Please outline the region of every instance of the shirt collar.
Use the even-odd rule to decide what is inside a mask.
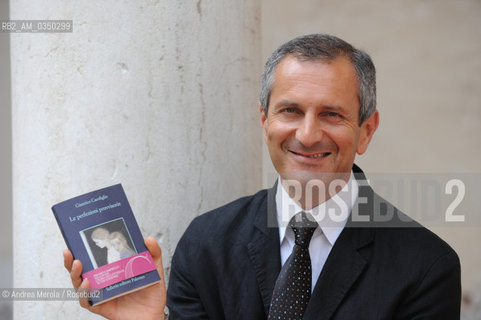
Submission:
[[[291,218],[299,212],[304,211],[318,222],[319,226],[331,245],[333,245],[339,236],[347,222],[352,209],[358,197],[359,187],[357,182],[352,172],[351,172],[348,183],[336,194],[328,200],[309,210],[303,210],[289,195],[282,185],[280,175],[278,179],[276,195],[276,206],[277,220],[279,228],[280,242],[282,244],[286,233],[287,225]]]

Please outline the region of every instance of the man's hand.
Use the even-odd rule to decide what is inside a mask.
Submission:
[[[109,301],[94,307],[90,306],[86,298],[79,299],[80,305],[92,312],[103,316],[109,319],[164,319],[164,310],[166,303],[166,291],[162,261],[161,250],[154,238],[150,237],[145,239],[145,245],[151,254],[161,278],[161,282],[147,287],[138,291],[131,293]],[[81,279],[82,265],[79,260],[73,260],[72,253],[68,250],[64,250],[64,266],[70,274],[71,280],[74,288],[88,290],[90,281]]]

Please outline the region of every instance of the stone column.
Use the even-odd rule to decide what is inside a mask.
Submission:
[[[193,217],[242,195],[254,192],[261,186],[261,133],[258,117],[257,97],[260,72],[259,29],[259,7],[256,0],[234,1],[205,0],[191,1],[63,1],[57,0],[34,2],[21,0],[11,3],[11,19],[73,19],[73,33],[11,34],[13,129],[14,259],[14,286],[20,288],[71,287],[68,275],[63,266],[61,250],[66,247],[50,208],[52,204],[85,192],[117,183],[122,183],[145,236],[154,236],[162,246],[167,273],[176,243]],[[67,301],[55,302],[16,302],[14,312],[17,319],[37,318],[54,319],[85,319],[87,310],[80,310],[78,303]]]

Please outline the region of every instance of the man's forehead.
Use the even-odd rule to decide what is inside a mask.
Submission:
[[[348,58],[341,56],[328,62],[317,60],[308,60],[302,61],[293,56],[290,56],[283,59],[279,64],[275,72],[271,93],[279,89],[279,85],[284,86],[295,86],[309,83],[315,86],[319,86],[331,89],[337,86],[344,90],[354,87],[357,93],[359,89],[359,83],[356,71]]]
[[[306,66],[313,65],[311,66],[321,65],[330,66],[336,64],[342,63],[345,67],[351,71],[355,72],[354,66],[349,58],[345,55],[340,55],[336,57],[332,58],[319,57],[315,58],[308,57],[289,54],[284,57],[280,60],[275,72],[276,75],[281,69],[284,73],[289,71],[289,69],[285,67],[288,66],[294,68],[297,66]]]

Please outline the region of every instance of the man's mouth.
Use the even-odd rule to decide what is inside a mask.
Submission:
[[[291,150],[290,152],[296,155],[309,158],[322,158],[326,157],[331,154],[330,152],[322,153],[305,154],[303,153],[295,152]]]

